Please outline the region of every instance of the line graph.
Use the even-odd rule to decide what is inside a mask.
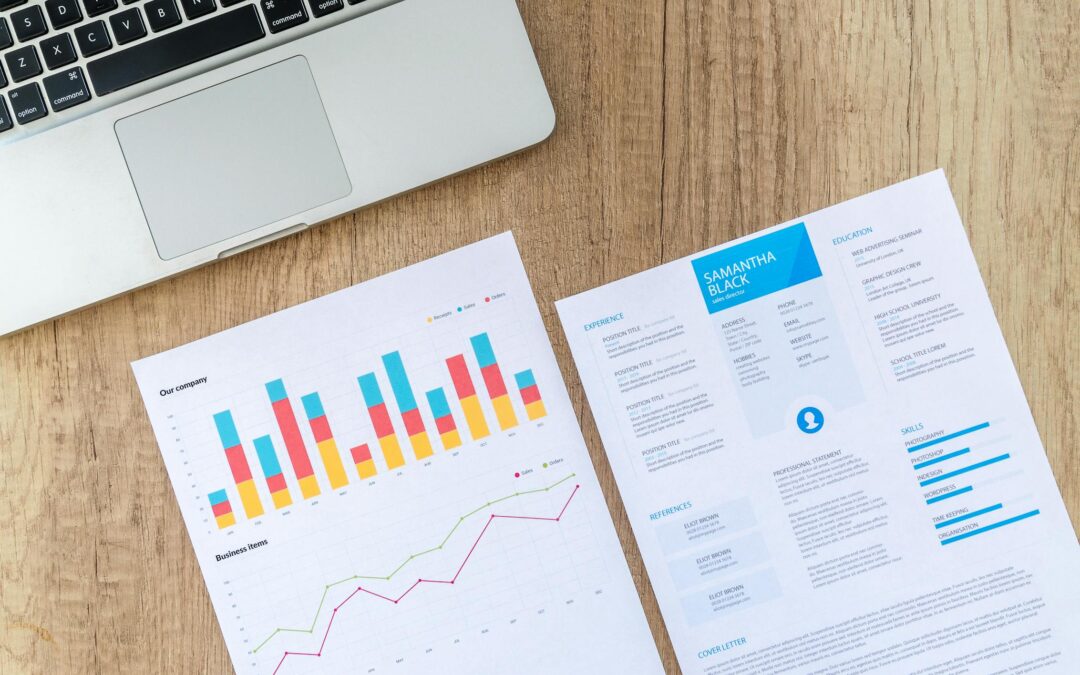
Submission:
[[[326,585],[313,619],[309,628],[291,628],[281,627],[277,628],[257,646],[251,650],[251,654],[256,654],[276,636],[281,633],[303,633],[312,634],[320,616],[328,595],[332,589],[342,584],[361,579],[389,581],[410,563],[421,556],[441,550],[464,522],[481,511],[501,502],[524,496],[548,491],[574,478],[577,473],[572,473],[547,486],[513,493],[487,502],[460,517],[439,544],[428,549],[411,554],[388,575],[354,575]]]
[[[318,650],[313,652],[285,651],[272,673],[276,675],[288,657],[321,657],[335,619],[339,611],[356,596],[362,593],[393,604],[398,604],[415,589],[422,584],[432,584],[453,585],[456,581],[494,521],[502,519],[550,522],[560,522],[571,502],[581,486],[577,483],[556,516],[529,516],[490,514],[487,521],[452,577],[448,579],[429,579],[419,578],[396,598],[387,596],[358,585],[355,590],[331,610],[331,615]],[[531,491],[536,492],[546,491],[572,477],[573,473],[549,488],[541,488]],[[499,502],[524,493],[523,493],[502,498]],[[378,579],[384,579],[390,577],[367,577]],[[488,508],[487,504],[479,509]]]

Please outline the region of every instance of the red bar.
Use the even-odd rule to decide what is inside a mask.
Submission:
[[[245,455],[242,446],[238,445],[225,450],[226,457],[235,482],[238,485],[243,482],[251,479],[252,475]]]
[[[418,409],[415,409],[401,414],[407,434],[410,437],[425,431],[425,429],[421,414]]]
[[[288,487],[283,474],[278,474],[266,478],[267,485],[271,492],[275,493]]]
[[[453,415],[448,415],[436,419],[435,422],[437,429],[440,434],[444,434],[448,432],[456,429],[456,425],[452,416]]]
[[[365,461],[371,460],[372,458],[370,450],[367,444],[364,444],[351,448],[351,454],[354,464],[359,464]]]
[[[231,505],[229,501],[225,501],[217,504],[212,504],[212,510],[215,517],[227,514],[232,512]]]
[[[481,373],[489,395],[492,399],[508,394],[501,372],[497,363],[481,369]]]
[[[377,437],[382,438],[394,434],[394,428],[387,409],[385,403],[381,403],[376,406],[369,407],[368,410]]]
[[[313,469],[296,421],[291,404],[287,397],[273,403],[272,407],[280,430],[293,468],[297,478],[301,479],[313,475]]]
[[[529,404],[542,399],[537,385],[532,385],[520,390],[521,397],[524,404]]]
[[[464,356],[460,354],[446,359],[447,366],[458,398],[463,399],[477,394],[471,377],[468,370]]]
[[[320,443],[325,440],[332,438],[332,434],[328,422],[327,417],[324,415],[309,421],[314,438],[317,443]]]

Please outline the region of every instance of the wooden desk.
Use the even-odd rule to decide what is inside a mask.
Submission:
[[[875,2],[586,2],[537,0],[523,3],[524,16],[560,117],[552,140],[527,153],[61,320],[0,341],[0,673],[107,672],[157,673],[230,672],[230,663],[128,364],[143,357],[505,230],[514,229],[665,662],[672,673],[678,669],[552,306],[554,300],[926,171],[944,166],[1073,521],[1080,524],[1080,155],[1079,3],[1063,0],[1057,3]]]

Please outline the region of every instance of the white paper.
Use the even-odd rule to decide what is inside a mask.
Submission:
[[[662,667],[512,237],[508,233],[137,362],[133,367],[235,668],[241,673],[662,673]],[[460,396],[450,366],[464,366],[476,393]],[[389,377],[399,369],[396,354],[409,385],[400,393]]]
[[[1080,556],[1074,534],[945,180],[940,170],[559,302],[559,313],[682,669],[687,673],[970,673],[1073,672],[1080,657]]]

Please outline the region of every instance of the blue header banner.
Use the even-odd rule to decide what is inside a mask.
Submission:
[[[712,314],[822,276],[820,268],[804,224],[800,223],[789,227],[713,253],[692,261],[692,265],[708,310]]]

